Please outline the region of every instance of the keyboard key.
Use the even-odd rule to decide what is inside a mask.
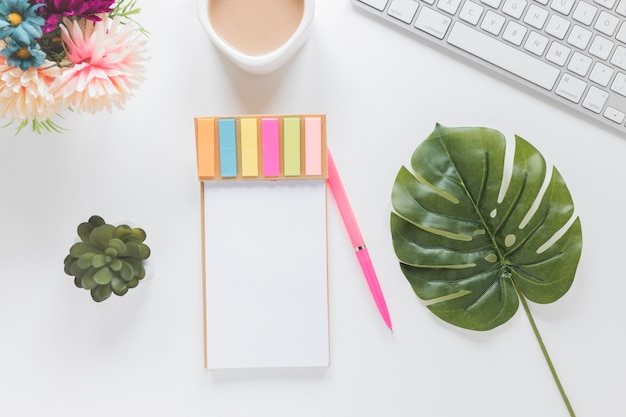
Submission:
[[[468,0],[464,3],[459,15],[460,19],[464,20],[469,23],[476,25],[480,19],[480,15],[481,17],[484,7],[472,1]]]
[[[520,46],[527,31],[527,28],[514,21],[509,21],[506,27],[502,37],[509,42],[517,46]]]
[[[591,86],[582,103],[582,106],[594,112],[599,114],[602,110],[608,98],[608,93],[596,87]]]
[[[592,21],[596,14],[598,9],[593,5],[583,1],[580,1],[576,7],[572,16],[576,20],[588,26],[591,25]]]
[[[626,115],[622,112],[617,109],[613,108],[614,107],[607,106],[603,115],[608,119],[616,123],[620,124],[623,122]]]
[[[549,38],[546,37],[534,31],[531,31],[524,45],[524,49],[525,49],[539,56],[542,56],[549,42]]]
[[[502,8],[502,12],[516,19],[522,18],[521,17],[527,4],[527,0],[506,0]]]
[[[579,25],[574,25],[567,39],[568,43],[583,50],[587,47],[592,35],[592,32],[586,29]]]
[[[615,70],[602,63],[598,62],[594,65],[589,77],[590,80],[604,87],[607,86]]]
[[[405,23],[410,24],[416,12],[418,7],[418,3],[413,0],[392,0],[389,8],[387,12],[389,15]]]
[[[579,102],[586,87],[587,83],[571,75],[566,73],[564,74],[555,91],[556,94],[565,98],[575,103]]]
[[[620,0],[619,4],[618,5],[615,10],[617,13],[623,16],[626,16],[626,0]]]
[[[620,45],[618,45],[610,61],[610,63],[617,66],[622,69],[626,69],[626,48]]]
[[[557,15],[552,15],[550,19],[546,28],[546,32],[551,35],[561,40],[563,40],[565,36],[570,25],[569,21]]]
[[[552,0],[550,7],[554,10],[563,14],[564,15],[569,15],[574,4],[575,0]]]
[[[499,8],[501,3],[501,0],[481,0],[481,3],[483,3],[492,7],[495,9]]]
[[[490,10],[485,14],[485,17],[482,22],[480,28],[492,34],[498,36],[505,22],[505,17]]]
[[[597,35],[594,39],[590,47],[589,52],[593,55],[603,60],[608,59],[610,53],[615,43],[601,36]]]
[[[571,49],[563,44],[556,42],[552,42],[548,51],[546,55],[546,59],[560,66],[565,65],[566,61],[569,56]]]
[[[469,53],[487,61],[505,70],[521,77],[547,90],[552,89],[560,73],[558,69],[517,49],[457,21],[453,27],[447,39],[449,43]]]
[[[531,4],[524,18],[524,22],[538,29],[542,29],[543,25],[544,25],[549,13],[548,11],[534,4]]]
[[[363,3],[368,5],[380,11],[383,11],[386,5],[388,0],[358,0]]]
[[[615,3],[615,0],[594,0],[595,3],[600,5],[608,9],[612,9]]]
[[[608,36],[612,36],[618,26],[619,20],[616,16],[611,15],[605,11],[602,11],[599,16],[594,26],[595,29],[603,33]]]
[[[626,97],[626,75],[620,72],[618,72],[615,77],[614,81],[611,85],[611,90],[621,95]]]
[[[452,15],[456,14],[457,11],[461,2],[461,0],[440,0],[437,4],[437,8],[446,12]]]
[[[584,55],[577,51],[572,55],[572,58],[569,63],[567,67],[569,70],[583,77],[586,75],[590,68],[593,60],[589,57]]]
[[[626,44],[626,22],[625,22],[623,23],[622,23],[618,32],[616,35],[616,39],[622,42],[625,42]]]
[[[451,22],[451,19],[445,15],[427,7],[423,7],[419,13],[415,23],[415,27],[439,39],[443,39]]]

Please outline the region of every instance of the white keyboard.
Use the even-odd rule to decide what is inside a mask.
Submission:
[[[351,0],[354,5],[398,26],[506,75],[580,112],[626,134],[626,0]]]

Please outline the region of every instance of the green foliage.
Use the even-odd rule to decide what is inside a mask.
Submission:
[[[401,167],[392,190],[391,230],[394,248],[404,274],[418,297],[427,301],[427,306],[438,317],[454,325],[473,330],[489,330],[506,322],[514,315],[521,303],[570,416],[575,415],[537,328],[526,299],[539,303],[555,302],[568,291],[573,281],[582,249],[582,232],[579,218],[574,216],[573,201],[562,177],[554,167],[549,174],[544,158],[531,144],[516,135],[513,161],[507,161],[506,140],[500,132],[485,128],[447,128],[438,124],[429,137],[419,145],[412,155],[411,168]]]
[[[92,216],[88,221],[80,224],[77,229],[81,241],[73,245],[64,261],[64,273],[75,277],[74,283],[77,287],[89,290],[94,301],[101,302],[113,295],[123,296],[129,289],[137,286],[140,280],[145,277],[144,260],[150,256],[150,248],[143,243],[146,238],[145,230],[124,225],[116,226],[108,224],[99,216]]]
[[[38,42],[43,52],[46,53],[47,60],[51,61],[61,66],[65,63],[65,65],[69,65],[69,63],[65,61],[67,56],[67,52],[61,39],[61,31],[58,27],[50,32],[43,35]]]
[[[148,36],[149,32],[141,26],[135,18],[135,16],[141,12],[141,8],[136,6],[137,0],[118,0],[113,6],[113,8],[109,15],[112,19],[117,16],[121,17],[136,24],[137,26],[144,35]]]
[[[40,135],[43,131],[50,132],[60,133],[67,130],[56,123],[56,122],[49,118],[45,120],[40,120],[36,117],[31,120],[26,119],[18,123],[16,128],[15,135],[17,136],[22,130],[30,125],[31,129]],[[5,128],[13,124],[13,122],[10,122],[0,127]],[[62,118],[58,113],[57,115]]]
[[[128,18],[131,16],[139,14],[142,10],[136,6],[137,0],[118,0],[113,6],[113,8],[110,14],[111,17],[120,16]]]
[[[428,308],[441,319],[461,327],[476,330],[489,330],[509,320],[518,309],[520,296],[538,303],[550,303],[560,298],[571,286],[581,253],[582,239],[580,220],[573,217],[574,206],[569,192],[559,172],[553,167],[547,188],[543,191],[547,170],[544,158],[531,144],[519,137],[515,137],[515,152],[506,193],[500,194],[506,171],[505,160],[506,139],[499,131],[483,128],[447,128],[438,124],[431,135],[417,147],[411,159],[412,171],[405,167],[401,168],[394,183],[392,201],[395,212],[391,214],[391,229],[395,252],[400,261],[402,271],[419,297],[429,301]]]

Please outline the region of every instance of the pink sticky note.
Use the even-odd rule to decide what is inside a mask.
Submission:
[[[262,121],[262,137],[263,169],[263,175],[267,177],[280,176],[280,164],[279,141],[279,124],[277,118],[264,118]]]
[[[321,119],[320,117],[307,117],[305,120],[305,175],[322,175],[322,142]]]

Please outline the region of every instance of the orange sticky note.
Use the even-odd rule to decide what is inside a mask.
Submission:
[[[211,118],[198,118],[196,121],[196,134],[197,156],[198,176],[200,179],[207,178],[211,178],[215,176],[215,119]]]

